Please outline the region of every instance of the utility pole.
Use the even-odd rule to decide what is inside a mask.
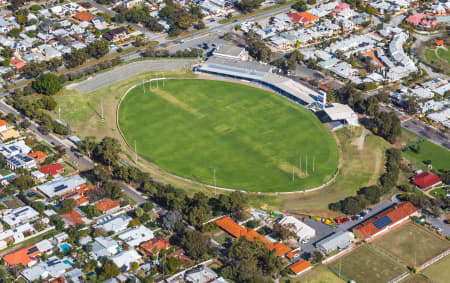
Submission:
[[[149,82],[149,89],[151,92],[151,86],[152,82],[151,77],[150,75]]]
[[[217,190],[216,181],[216,171],[215,167],[213,171],[214,181],[214,188],[215,190],[214,193],[216,197],[216,188]]]
[[[101,119],[104,120],[104,116],[103,105],[103,98],[101,95]]]
[[[162,76],[163,84],[163,89],[165,84],[164,72]]]
[[[340,258],[339,269],[339,274],[338,276],[340,279],[341,275],[341,269],[342,261],[342,257]]]
[[[134,139],[135,154],[135,162],[137,166],[138,161],[138,157],[136,149],[136,139]]]
[[[299,165],[300,175],[302,171],[302,161],[300,156],[299,161]]]
[[[306,175],[308,175],[307,166],[307,161],[308,159],[306,154]]]
[[[294,166],[292,169],[292,181],[294,184]]]
[[[315,171],[315,156],[314,154],[313,161],[313,174]]]
[[[146,93],[145,88],[145,81],[143,78],[142,85],[143,85],[144,95]]]
[[[156,79],[157,84],[157,88],[159,88],[159,86],[158,79]]]
[[[61,115],[60,117],[61,112],[61,108],[59,106],[58,113],[58,118],[61,122]]]

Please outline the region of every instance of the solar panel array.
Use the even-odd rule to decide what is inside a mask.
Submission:
[[[54,188],[54,192],[58,192],[67,188],[68,188],[68,186],[64,184],[62,185],[60,185]]]
[[[379,230],[392,223],[392,220],[386,215],[375,221],[373,223],[376,228],[379,229]]]
[[[47,261],[47,264],[49,267],[60,263],[62,262],[58,259],[54,259]]]
[[[39,250],[38,249],[37,247],[33,247],[29,249],[27,253],[27,255],[31,254]]]

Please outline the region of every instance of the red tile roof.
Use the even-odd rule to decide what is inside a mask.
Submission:
[[[156,249],[157,253],[161,252],[163,250],[167,249],[171,246],[168,240],[167,239],[159,238],[154,238],[146,242],[142,243],[140,247],[146,252],[150,254],[153,254],[153,250]]]
[[[16,265],[21,264],[26,267],[32,260],[35,260],[36,255],[40,255],[40,251],[37,249],[35,245],[33,245],[22,249],[18,250],[3,257],[3,259],[8,265],[12,266]]]
[[[312,268],[312,266],[309,262],[304,260],[301,260],[295,263],[290,266],[289,265],[289,269],[295,273],[296,274],[298,274],[307,270],[311,268]]]
[[[423,172],[421,173],[416,175],[412,177],[412,183],[413,183],[423,189],[432,186],[437,183],[441,182],[441,179],[438,175],[427,172]]]
[[[120,203],[117,202],[112,200],[108,198],[101,201],[94,205],[102,212],[106,212],[120,206]]]
[[[444,40],[438,40],[434,43],[438,46],[440,46],[444,44],[445,43]]]
[[[74,18],[80,21],[85,21],[90,22],[91,20],[96,18],[97,17],[93,15],[87,11],[83,11],[78,13],[73,16]]]
[[[225,216],[215,221],[218,225],[220,227],[227,232],[233,236],[239,238],[237,237],[245,236],[249,241],[253,241],[256,239],[267,246],[269,250],[275,249],[277,256],[281,256],[285,254],[291,250],[290,248],[279,242],[273,243],[268,240],[262,235],[257,232],[253,229],[249,229],[248,231],[243,227],[235,222],[230,218]]]
[[[304,23],[314,22],[314,21],[318,20],[318,17],[313,15],[308,12],[302,12],[298,13],[295,13],[287,15],[291,18],[292,22],[297,23],[299,22]]]
[[[354,228],[353,231],[354,233],[357,232],[364,238],[368,238],[389,226],[391,226],[397,222],[417,212],[417,208],[413,204],[409,202],[401,202],[401,203],[390,208],[385,211],[378,214],[362,223]],[[374,222],[385,216],[389,217],[392,222],[388,225],[384,226],[379,229],[374,225]]]
[[[232,220],[232,219],[227,216],[225,216],[215,221],[220,228],[221,228],[233,236],[237,238],[238,238],[246,234],[246,229]]]
[[[83,218],[81,214],[74,210],[71,211],[64,214],[60,215],[61,218],[67,222],[70,226],[75,227],[79,224],[85,224],[85,223],[82,218]]]
[[[17,69],[19,69],[23,68],[26,64],[24,61],[16,59],[12,59],[10,63]]]
[[[58,163],[54,163],[56,164],[50,164],[40,167],[38,170],[44,174],[48,175],[53,176],[63,173],[65,170],[65,168]]]
[[[3,126],[9,125],[8,124],[6,121],[2,120],[0,120],[0,127]]]
[[[28,153],[28,156],[32,158],[37,162],[40,163],[40,162],[44,162],[47,156],[46,154],[41,151],[33,151],[35,152]]]

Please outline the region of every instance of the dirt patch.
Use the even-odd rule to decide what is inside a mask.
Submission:
[[[305,171],[300,170],[300,168],[296,167],[291,164],[287,162],[283,162],[278,165],[278,167],[283,171],[292,174],[293,170],[294,171],[294,175],[300,178],[304,178],[308,176]]]
[[[194,108],[187,104],[181,101],[171,94],[160,89],[152,89],[152,93],[156,94],[160,97],[177,106],[182,109],[187,111],[200,118],[204,118],[204,115],[202,114]]]
[[[369,185],[375,184],[377,183],[378,175],[380,174],[378,174],[382,168],[383,164],[383,155],[382,153],[378,148],[375,153],[375,166],[373,174],[368,184]]]

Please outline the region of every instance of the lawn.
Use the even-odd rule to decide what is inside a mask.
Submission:
[[[413,223],[409,223],[402,226],[379,239],[373,242],[374,246],[381,249],[385,252],[400,260],[409,266],[418,266],[449,248],[450,248],[450,243],[432,234],[432,232],[427,231]]]
[[[446,50],[441,48],[438,50],[438,54],[441,59],[447,60],[448,63],[450,63],[450,50]]]
[[[313,113],[279,96],[264,90],[246,85],[220,81],[219,80],[167,80],[163,88],[153,89],[144,94],[142,85],[132,89],[121,104],[119,111],[119,125],[129,144],[134,146],[135,139],[139,154],[167,171],[177,175],[204,183],[214,184],[212,171],[216,170],[217,186],[250,191],[270,192],[302,190],[319,186],[329,180],[335,173],[338,163],[338,151],[334,138]]]
[[[435,51],[434,49],[428,49],[425,51],[425,55],[428,61],[433,62],[438,60],[440,59],[436,56]]]
[[[434,170],[437,171],[440,169],[450,169],[450,151],[431,142],[427,140],[420,143],[421,149],[420,153],[412,150],[408,149],[404,152],[407,157],[423,165],[423,161],[430,160]]]
[[[434,282],[441,283],[445,283],[449,281],[450,275],[450,256],[446,256],[446,257],[431,265],[422,271],[422,273],[432,280]]]
[[[358,282],[372,283],[387,282],[398,276],[407,270],[386,256],[379,253],[367,245],[365,245],[346,255],[330,264],[330,265],[336,272],[341,264],[341,272],[345,277]]]
[[[288,282],[297,283],[303,282],[318,283],[341,283],[345,282],[345,281],[341,279],[331,271],[328,269],[326,265],[320,265],[315,267],[311,270],[297,278],[293,278]]]
[[[336,134],[341,146],[343,158],[342,168],[334,183],[325,188],[315,192],[300,194],[281,196],[281,205],[286,211],[294,213],[307,213],[320,216],[329,216],[328,208],[328,204],[343,199],[348,196],[356,194],[356,191],[363,187],[376,184],[383,170],[385,146],[381,138],[370,134],[366,136],[363,149],[359,150],[355,143],[360,137],[362,130],[361,128],[354,128],[351,136],[350,129],[346,128],[336,131]],[[273,201],[267,200],[269,206],[277,200],[272,197]],[[259,199],[259,196],[250,196],[250,200]],[[259,205],[259,200],[254,201]],[[336,211],[330,214],[336,215]]]
[[[441,196],[446,196],[447,194],[447,193],[446,189],[442,188],[439,188],[435,189],[429,192],[431,195],[437,198],[441,198]]]

